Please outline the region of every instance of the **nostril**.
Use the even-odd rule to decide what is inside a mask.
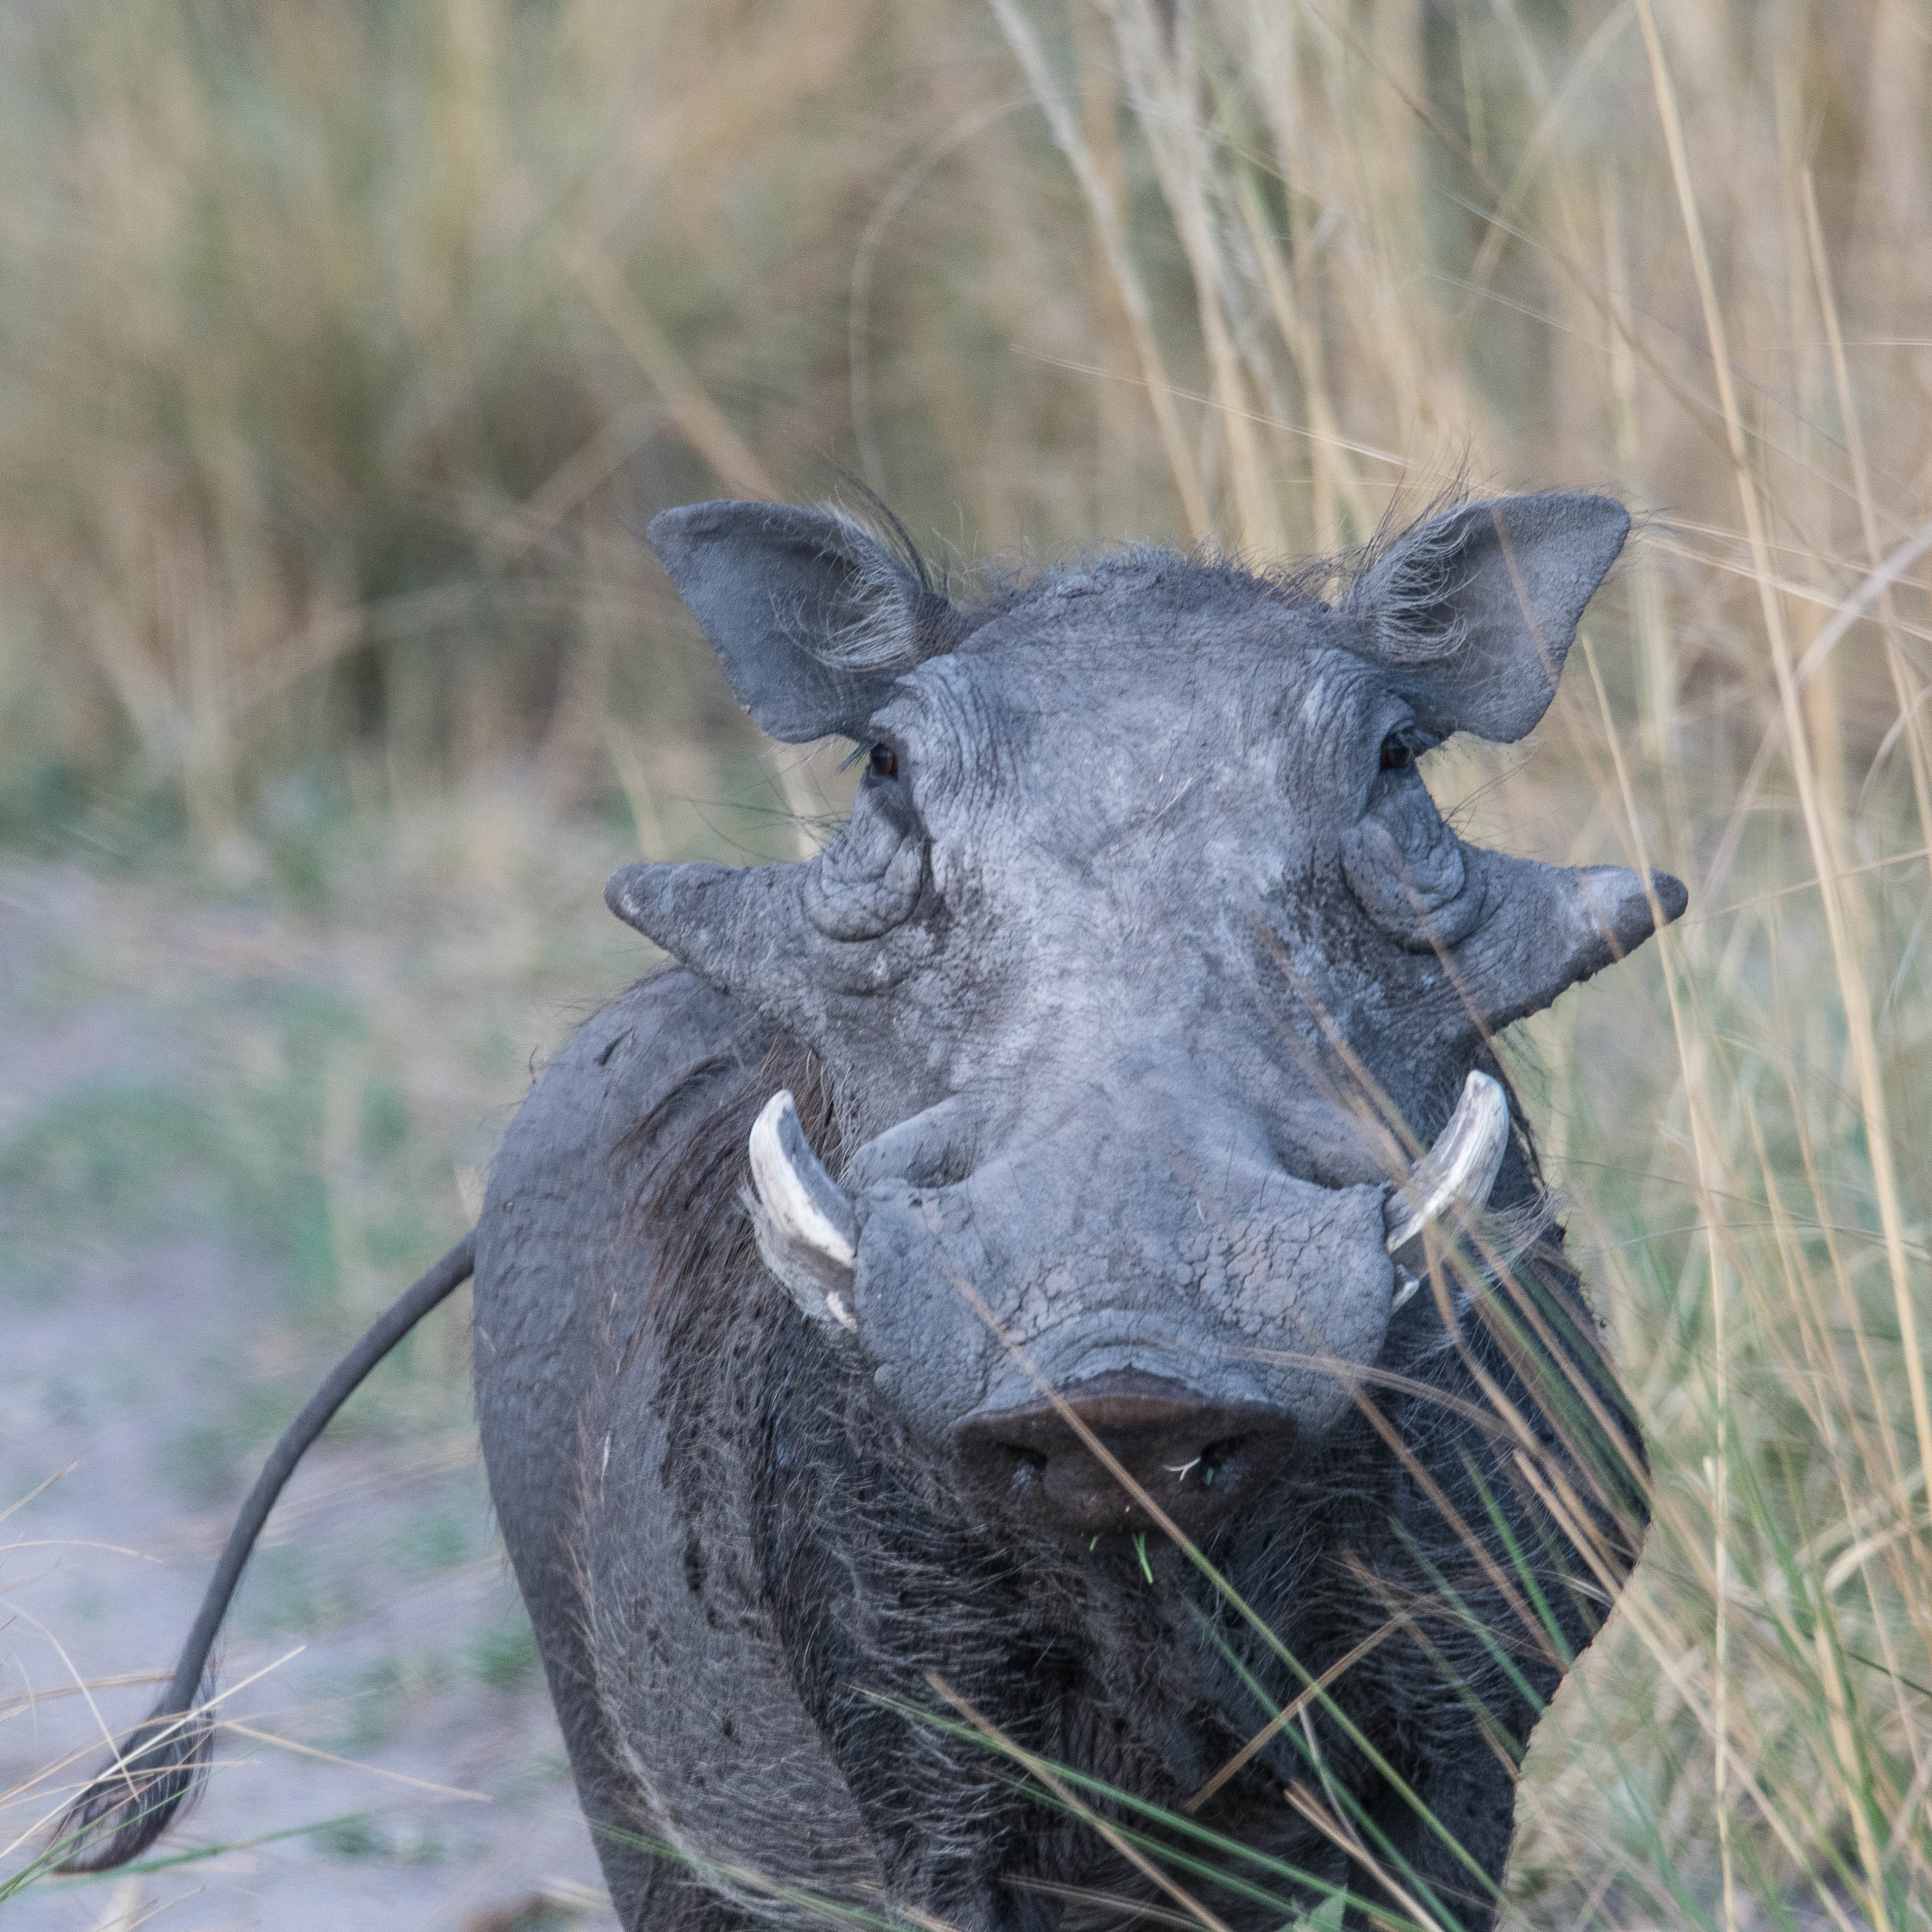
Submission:
[[[1035,1488],[1043,1478],[1049,1460],[1046,1452],[1030,1445],[1000,1442],[996,1447],[996,1456],[1005,1479],[1005,1486],[1015,1496],[1024,1495]]]
[[[1227,1466],[1236,1460],[1246,1438],[1236,1436],[1210,1444],[1202,1453],[1198,1478],[1203,1488],[1213,1488],[1216,1478]]]
[[[1238,1436],[1214,1442],[1202,1448],[1184,1462],[1161,1464],[1162,1472],[1174,1477],[1180,1486],[1211,1489],[1227,1466],[1238,1459],[1248,1438]]]

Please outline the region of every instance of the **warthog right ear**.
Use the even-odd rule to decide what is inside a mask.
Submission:
[[[662,512],[649,524],[646,536],[714,648],[738,700],[770,736],[798,743],[831,735],[858,737],[898,676],[946,646],[952,607],[914,569],[847,516],[781,505],[725,501],[690,505]]]
[[[1430,727],[1444,734],[1465,729],[1496,742],[1514,742],[1528,733],[1549,707],[1583,610],[1622,547],[1630,526],[1628,513],[1614,500],[1594,495],[1550,493],[1462,505],[1426,520],[1400,536],[1354,586],[1342,608],[1366,622],[1361,652],[1387,665]]]

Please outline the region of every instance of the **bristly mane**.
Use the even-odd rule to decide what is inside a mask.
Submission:
[[[985,563],[967,570],[962,581],[926,556],[900,518],[876,494],[848,476],[844,486],[860,500],[856,508],[834,500],[821,507],[878,547],[880,573],[892,574],[902,596],[873,596],[871,617],[841,630],[831,647],[829,660],[858,668],[913,664],[936,649],[956,649],[984,625],[1071,575],[1130,570],[1178,570],[1193,575],[1204,592],[1250,596],[1300,610],[1325,610],[1343,603],[1384,558],[1443,510],[1468,500],[1466,481],[1460,479],[1434,496],[1410,523],[1397,523],[1391,512],[1364,543],[1334,552],[1296,558],[1260,560],[1202,541],[1182,549],[1139,542],[1029,567]],[[1418,583],[1414,600],[1419,608],[1440,583]],[[1395,634],[1402,635],[1406,609],[1391,613]],[[918,608],[904,608],[905,593]]]
[[[620,1172],[632,1175],[632,1222],[636,1238],[657,1251],[658,1259],[622,1364],[627,1366],[645,1315],[658,1316],[683,1285],[697,1280],[740,1282],[762,1270],[743,1195],[749,1183],[748,1150],[750,1130],[761,1107],[781,1088],[792,1090],[806,1135],[835,1174],[842,1166],[844,1149],[829,1077],[817,1059],[794,1041],[748,1016],[744,1030],[728,1052],[711,1054],[684,1069],[616,1142],[613,1155]],[[649,1161],[647,1154],[694,1100],[705,1105],[696,1125],[680,1136],[672,1132],[661,1157]]]

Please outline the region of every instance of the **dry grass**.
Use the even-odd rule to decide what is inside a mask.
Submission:
[[[1478,831],[1546,856],[1664,863],[1691,884],[1693,914],[1648,958],[1522,1030],[1558,1171],[1655,1456],[1657,1523],[1640,1579],[1543,1732],[1526,1784],[1512,1897],[1539,1924],[1907,1926],[1932,1898],[1931,1410],[1925,1383],[1932,1058],[1923,968],[1932,846],[1932,17],[1909,0],[1648,0],[1460,8],[1252,0],[801,0],[256,8],[82,3],[18,10],[0,29],[0,134],[16,192],[0,222],[0,682],[16,829],[98,822],[106,800],[177,800],[204,835],[262,838],[294,772],[334,773],[357,796],[401,796],[523,754],[562,802],[620,796],[652,845],[672,748],[745,741],[622,526],[634,508],[725,490],[818,494],[838,463],[884,491],[936,545],[1047,550],[1131,531],[1270,552],[1346,544],[1453,482],[1608,487],[1645,512],[1642,533],[1530,754],[1446,758],[1432,780]]]

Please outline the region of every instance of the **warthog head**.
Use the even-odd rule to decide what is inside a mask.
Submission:
[[[649,535],[756,722],[781,740],[854,740],[869,759],[848,824],[818,857],[766,867],[635,865],[614,878],[607,896],[619,915],[809,1048],[830,1072],[848,1160],[835,1180],[780,1094],[751,1138],[761,1252],[802,1308],[869,1371],[910,1432],[1004,1508],[1080,1535],[1146,1522],[1133,1484],[1189,1532],[1204,1527],[1334,1424],[1351,1403],[1350,1372],[1382,1354],[1426,1220],[1448,1210],[1526,1203],[1534,1184],[1486,1062],[1487,1038],[1639,944],[1685,902],[1676,880],[1610,867],[1558,869],[1468,845],[1442,820],[1416,758],[1458,730],[1512,742],[1544,716],[1582,611],[1624,541],[1627,514],[1604,498],[1552,494],[1453,508],[1382,548],[1332,607],[1294,582],[1142,548],[1054,571],[973,608],[956,608],[891,550],[841,517],[763,504],[698,504],[660,515]]]

